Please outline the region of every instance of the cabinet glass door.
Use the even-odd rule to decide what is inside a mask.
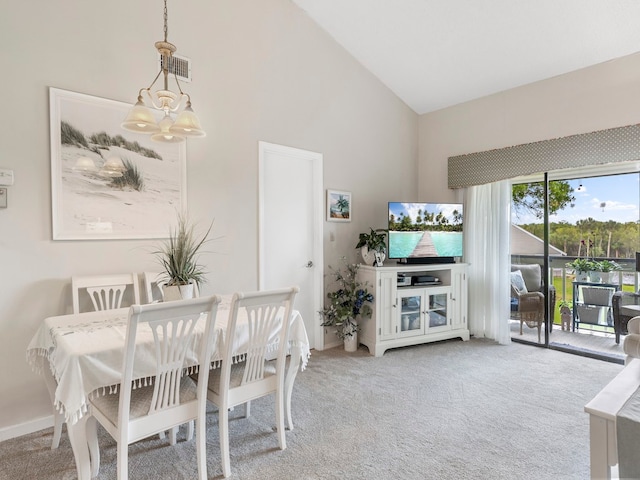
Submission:
[[[448,290],[437,292],[429,292],[427,296],[428,303],[427,312],[427,328],[429,332],[432,332],[440,330],[446,330],[450,329],[449,320],[448,304],[449,292]]]
[[[423,293],[411,292],[405,291],[398,294],[398,298],[400,309],[400,318],[398,334],[404,336],[418,335],[424,332],[423,318],[424,306],[424,297]]]

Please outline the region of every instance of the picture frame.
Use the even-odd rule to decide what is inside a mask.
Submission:
[[[327,206],[327,221],[338,222],[350,222],[352,218],[352,197],[351,192],[327,189],[327,196],[326,200]]]
[[[52,240],[141,239],[168,238],[170,230],[177,223],[177,214],[186,210],[186,143],[164,143],[152,141],[149,136],[125,130],[120,126],[132,106],[127,103],[49,87],[52,201]]]

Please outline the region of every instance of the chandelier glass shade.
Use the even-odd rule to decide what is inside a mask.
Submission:
[[[167,41],[168,32],[167,19],[167,0],[164,0],[164,40],[156,42],[155,46],[162,58],[160,70],[149,87],[140,89],[136,103],[131,109],[121,126],[127,130],[151,135],[151,140],[168,143],[175,143],[184,141],[186,137],[202,137],[206,135],[199,121],[192,108],[190,96],[182,91],[181,87],[176,74],[173,75],[177,86],[178,94],[169,89],[169,69],[172,64],[172,56],[176,50],[176,46]],[[161,76],[163,80],[163,90],[151,91],[154,85]],[[163,116],[159,123],[156,119],[157,112],[163,112]],[[149,102],[149,107],[145,102],[145,98]]]

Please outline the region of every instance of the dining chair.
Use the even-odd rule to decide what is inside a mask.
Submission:
[[[143,281],[145,292],[146,302],[147,304],[164,301],[164,295],[163,288],[167,282],[163,272],[153,271],[145,271],[143,274]],[[178,428],[176,427],[169,432],[170,445],[175,445]],[[193,422],[189,422],[187,429],[187,440],[189,441],[193,438],[194,430],[194,426]],[[200,296],[198,286],[194,282],[193,298],[197,298]],[[164,438],[164,432],[160,432],[160,438]]]
[[[110,394],[89,398],[89,417],[87,421],[87,439],[91,456],[92,477],[98,476],[100,459],[97,431],[97,422],[117,441],[117,479],[124,480],[128,479],[128,446],[140,440],[190,421],[196,420],[196,432],[198,475],[200,480],[207,479],[206,456],[206,411],[208,375],[199,375],[197,383],[186,373],[185,356],[194,343],[197,321],[205,322],[204,334],[201,339],[198,357],[199,370],[208,371],[211,361],[216,314],[220,296],[144,305],[134,305],[130,308],[125,344],[122,378],[118,394]],[[148,362],[149,358],[138,358],[135,354],[136,336],[142,335],[148,336],[151,330],[155,347],[156,374],[142,383],[133,377],[137,362]]]
[[[138,278],[136,273],[126,273],[122,274],[115,274],[88,276],[72,276],[72,290],[73,312],[78,313],[85,310],[85,306],[88,302],[81,301],[87,296],[90,298],[93,310],[107,310],[121,308],[124,299],[127,294],[131,304],[140,304],[140,296],[139,291]],[[127,293],[128,290],[133,293]]]
[[[289,288],[247,293],[235,293],[230,307],[229,323],[226,332],[221,366],[210,371],[207,396],[209,400],[218,407],[220,444],[223,474],[226,479],[230,474],[229,435],[228,421],[229,409],[242,404],[246,404],[245,417],[250,416],[250,400],[275,393],[276,424],[280,449],[286,449],[284,418],[284,386],[290,319],[295,297],[299,290],[297,286]],[[240,358],[233,358],[233,343],[240,313],[247,315],[249,338],[247,355]],[[279,333],[276,339],[270,339],[270,334],[279,328]],[[266,358],[273,358],[274,347],[277,351],[275,361]]]
[[[164,281],[162,272],[146,271],[143,274],[143,281],[146,297],[146,303],[148,304],[164,300],[163,299],[163,285],[167,283]]]
[[[86,300],[86,296],[90,297],[93,310],[105,310],[121,308],[127,289],[131,289],[130,299],[132,304],[140,304],[140,299],[137,273],[126,273],[118,274],[87,276],[72,276],[72,297],[73,313],[77,314],[88,309],[82,308],[90,302],[81,300]],[[54,407],[53,411],[54,427],[51,449],[57,449],[60,441],[64,422],[64,415]],[[55,390],[57,386],[55,380],[52,376],[47,383],[51,401],[55,403]]]

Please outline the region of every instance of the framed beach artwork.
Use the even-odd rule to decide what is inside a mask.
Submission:
[[[352,215],[352,197],[350,192],[331,190],[327,189],[327,221],[342,222],[350,222]]]
[[[185,143],[154,143],[148,136],[124,130],[120,126],[132,105],[50,87],[51,172],[52,184],[52,227],[54,240],[131,239],[167,238],[170,230],[176,223],[177,213],[186,210]]]

